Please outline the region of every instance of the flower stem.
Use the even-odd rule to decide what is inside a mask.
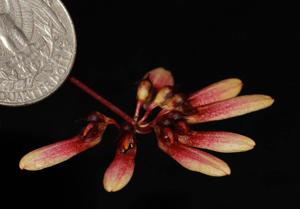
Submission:
[[[103,97],[101,96],[85,84],[83,83],[73,76],[71,76],[70,75],[69,80],[72,84],[76,86],[95,99],[105,106],[113,112],[119,116],[127,122],[131,124],[133,124],[135,123],[133,119],[128,115],[120,109]]]
[[[141,101],[137,101],[135,112],[134,117],[134,121],[138,121],[139,116],[140,112],[140,110],[143,104],[142,105]]]

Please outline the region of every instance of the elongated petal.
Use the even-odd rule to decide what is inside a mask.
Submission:
[[[101,141],[99,140],[85,142],[81,140],[79,136],[74,137],[74,138],[56,143],[46,146],[40,148],[30,152],[23,157],[18,165],[22,169],[30,170],[32,171],[39,170],[55,165],[65,161],[85,150],[95,145]]]
[[[274,101],[270,96],[262,95],[248,95],[246,96],[242,96],[211,104],[210,104],[197,108],[198,112],[199,113],[185,117],[189,123],[199,123],[203,122],[220,120],[224,119],[238,116],[242,115],[262,109],[263,109],[272,105]]]
[[[103,184],[106,191],[110,192],[114,192],[120,190],[127,185],[133,175],[135,165],[136,147],[136,146],[132,134],[130,135],[125,136],[125,139],[121,139],[121,142],[116,152],[114,160],[112,162],[107,169],[104,175]]]
[[[40,170],[45,168],[50,167],[65,161],[78,154],[98,144],[101,140],[102,135],[107,125],[102,124],[98,125],[99,124],[90,123],[82,132],[82,133],[70,139],[62,141],[46,146],[40,148],[32,151],[27,154],[20,160],[19,165],[20,169],[23,169],[33,171]]]
[[[146,80],[146,78],[150,80],[154,88],[158,90],[166,86],[173,86],[174,84],[174,80],[172,75],[171,72],[161,67],[157,68],[156,68],[148,72],[144,77]]]
[[[192,131],[186,135],[180,135],[178,136],[178,140],[183,144],[194,147],[198,148],[202,148],[219,152],[227,153],[240,152],[251,150],[255,145],[255,142],[251,139],[245,136],[234,133],[226,132],[201,131],[197,132],[196,131]]]
[[[228,79],[217,82],[210,85],[192,94],[188,99],[190,103],[193,107],[196,107],[228,99],[236,96],[240,93],[242,86],[242,81],[238,79],[234,78],[230,78],[232,79]]]
[[[189,170],[203,173],[207,175],[214,176],[222,176],[229,175],[230,173],[230,169],[228,165],[223,161],[218,158],[217,158],[210,154],[197,149],[192,148],[179,144],[168,144],[161,141],[159,141],[159,146],[161,149],[175,160],[181,165]]]

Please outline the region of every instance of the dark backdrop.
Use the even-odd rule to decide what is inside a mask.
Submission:
[[[115,115],[67,82],[54,94],[41,102],[27,107],[10,108],[2,106],[0,109],[1,205],[8,205],[0,208],[124,208],[122,209],[179,208],[269,208],[275,206],[290,208],[299,189],[297,173],[298,162],[297,147],[299,123],[299,112],[297,103],[299,78],[295,75],[300,66],[294,61],[299,54],[295,47],[300,38],[291,22],[295,17],[291,6],[287,7],[278,3],[267,4],[260,1],[232,1],[201,3],[192,3],[185,0],[129,2],[119,3],[115,1],[79,1],[63,0],[74,21],[78,40],[78,51],[72,74],[80,79],[129,113],[134,112],[136,83],[144,73],[155,67],[162,66],[172,71],[176,81],[177,88],[184,92],[191,92],[213,82],[230,77],[238,77],[244,81],[243,94],[258,93],[272,95],[276,101],[272,107],[256,113],[216,123],[196,125],[195,129],[232,131],[246,135],[254,139],[257,145],[253,151],[239,154],[215,154],[230,164],[233,175],[222,178],[214,178],[185,170],[157,148],[154,135],[138,137],[139,142],[135,174],[128,186],[118,193],[106,193],[102,186],[102,178],[105,170],[113,158],[117,134],[113,128],[109,128],[101,145],[57,166],[38,172],[27,172],[18,170],[18,161],[24,154],[33,149],[71,136],[79,132],[83,124],[82,119],[94,109],[111,116]]]

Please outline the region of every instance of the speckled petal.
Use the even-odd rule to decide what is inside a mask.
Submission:
[[[187,169],[193,171],[199,172],[211,176],[222,176],[229,175],[231,171],[229,167],[225,162],[214,156],[210,154],[194,148],[188,147],[179,143],[177,144],[171,144],[163,142],[163,140],[158,140],[158,144],[161,149],[175,160],[181,165]]]
[[[214,83],[194,93],[188,98],[189,103],[194,107],[202,106],[208,104],[228,99],[236,96],[240,93],[242,86],[242,81],[238,79],[234,78],[231,78]]]
[[[80,135],[75,137],[68,140],[61,141],[47,146],[45,146],[30,152],[24,156],[21,160],[19,164],[20,169],[30,170],[31,171],[40,170],[45,168],[50,167],[65,161],[78,154],[85,150],[94,146],[100,142],[100,138],[94,139],[95,140],[84,141],[80,139]]]
[[[262,95],[248,95],[246,96],[241,96],[233,98],[223,101],[210,104],[197,108],[197,113],[186,117],[187,121],[190,123],[199,123],[203,122],[220,120],[238,116],[242,115],[262,109],[266,108],[272,105],[274,101],[270,96]]]
[[[40,170],[45,168],[50,167],[65,161],[78,154],[96,145],[101,141],[102,135],[108,125],[104,123],[97,124],[95,123],[90,123],[83,129],[82,133],[72,138],[42,147],[38,149],[32,151],[27,154],[20,160],[19,165],[20,169],[23,169],[33,171]]]
[[[251,150],[255,146],[255,142],[251,139],[245,136],[238,134],[229,132],[215,131],[192,131],[185,135],[180,135],[179,134],[178,139],[181,143],[189,146],[211,150],[219,152],[227,153],[240,152]]]

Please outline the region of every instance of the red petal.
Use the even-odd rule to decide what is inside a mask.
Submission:
[[[226,79],[210,85],[192,94],[188,99],[190,103],[193,107],[196,107],[220,101],[234,97],[238,95],[241,90],[242,86],[242,81],[238,79],[234,78],[230,78],[232,79]]]
[[[120,190],[127,185],[131,178],[133,174],[135,165],[136,147],[132,134],[126,134],[121,140],[121,142],[116,152],[114,160],[112,162],[107,169],[104,175],[103,184],[105,189],[109,192],[114,192]]]
[[[194,147],[207,149],[219,152],[229,153],[247,151],[251,149],[255,146],[255,142],[251,139],[245,136],[234,133],[226,132],[221,132],[203,131],[197,132],[193,131],[186,135],[182,135],[178,136],[178,140],[183,144]]]
[[[199,123],[203,122],[220,120],[238,116],[242,115],[262,109],[263,109],[272,105],[274,101],[270,96],[262,95],[250,95],[246,96],[241,96],[223,101],[210,104],[197,108],[198,112],[199,113],[185,117],[189,123]]]
[[[169,86],[173,86],[174,84],[174,80],[172,75],[171,72],[161,67],[160,67],[158,68],[157,68],[148,72],[144,77],[144,78],[148,78],[152,83],[153,87],[157,89],[158,90],[162,88],[162,87]]]
[[[210,154],[197,149],[192,148],[179,144],[170,144],[166,143],[161,140],[159,140],[158,144],[161,149],[175,160],[184,167],[192,171],[200,172],[211,176],[222,176],[229,175],[230,173],[230,169],[228,165],[223,161],[218,158],[217,158]]]
[[[90,123],[82,132],[81,134],[74,137],[70,139],[62,141],[46,146],[40,148],[32,151],[27,154],[20,160],[19,165],[20,169],[24,169],[32,171],[39,170],[58,164],[65,161],[78,154],[94,146],[100,142],[103,132],[105,131],[106,125],[102,123],[97,127],[95,123]]]

